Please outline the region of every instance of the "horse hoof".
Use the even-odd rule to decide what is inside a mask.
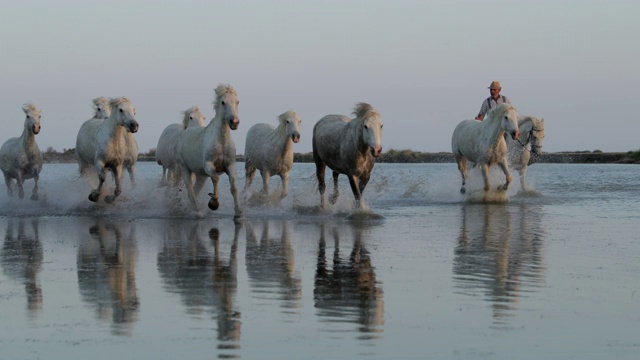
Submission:
[[[462,194],[465,194],[466,192],[466,190],[463,186],[460,190],[461,195]]]
[[[99,197],[99,193],[95,192],[91,192],[88,198],[89,200],[93,202],[97,202]]]
[[[336,203],[338,196],[333,196],[333,195],[329,197],[329,203],[333,205]]]
[[[35,194],[31,196],[31,200],[36,201],[39,199],[38,195],[35,195]]]
[[[219,206],[219,203],[217,199],[211,198],[208,203],[208,207],[212,210],[217,210]]]
[[[110,204],[110,203],[114,202],[114,201],[116,197],[117,196],[111,195],[104,197],[105,204],[106,203]]]

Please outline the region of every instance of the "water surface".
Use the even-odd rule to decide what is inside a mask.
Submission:
[[[167,192],[156,187],[161,169],[154,163],[140,163],[137,188],[132,189],[125,178],[125,189],[114,205],[93,204],[86,200],[90,187],[76,176],[76,164],[44,165],[38,202],[8,198],[3,188],[0,192],[0,231],[5,235],[0,250],[0,344],[3,359],[73,358],[120,359],[148,358],[167,359],[183,358],[410,359],[542,359],[635,359],[640,351],[640,293],[640,236],[637,232],[640,168],[633,165],[536,164],[529,169],[529,181],[537,193],[520,193],[516,175],[506,204],[469,203],[459,192],[459,177],[455,164],[377,164],[364,197],[370,212],[384,216],[384,220],[347,220],[354,206],[346,178],[341,177],[341,199],[325,214],[298,213],[295,209],[319,204],[312,164],[294,164],[289,197],[276,206],[246,207],[243,221],[233,222],[233,206],[225,177],[221,184],[221,209],[194,214],[183,192]],[[475,172],[468,188],[481,188]],[[206,194],[200,194],[201,206],[206,209]],[[279,180],[272,177],[272,189],[278,188]],[[25,190],[28,195],[33,183],[28,181]],[[255,181],[252,191],[259,190],[260,181]]]

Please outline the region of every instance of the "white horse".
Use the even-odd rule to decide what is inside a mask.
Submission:
[[[24,195],[23,182],[27,179],[34,179],[35,183],[32,193],[31,200],[38,200],[38,182],[43,163],[41,153],[35,140],[35,135],[40,132],[41,110],[36,108],[34,104],[27,103],[22,108],[26,115],[24,123],[24,129],[20,137],[15,137],[7,140],[0,149],[0,168],[3,172],[9,196],[13,196],[13,188],[12,183],[14,178],[16,180],[19,198],[23,199]]]
[[[126,155],[124,159],[123,166],[129,174],[130,180],[134,188],[136,184],[135,178],[136,172],[136,165],[139,153],[138,152],[138,146],[132,132],[124,132],[123,136],[125,137]]]
[[[123,164],[124,168],[128,171],[132,185],[135,186],[135,182],[136,164],[138,156],[138,148],[137,143],[131,132],[125,132],[124,134],[127,151],[127,155]],[[104,97],[98,97],[93,100],[94,114],[94,119],[109,119],[111,112],[108,99]]]
[[[207,204],[211,210],[216,210],[219,206],[219,195],[218,188],[219,174],[226,173],[229,178],[231,192],[235,205],[235,218],[241,218],[242,212],[238,198],[238,192],[236,186],[236,151],[235,146],[229,130],[236,130],[239,124],[238,111],[238,100],[236,91],[229,85],[220,84],[215,90],[216,96],[214,102],[215,116],[206,127],[189,127],[180,133],[176,142],[175,153],[176,162],[180,166],[183,180],[188,192],[188,196],[194,208],[198,211],[196,196],[202,188],[206,179],[210,178],[213,184],[213,193],[208,194],[212,197]],[[192,181],[195,176],[195,185]]]
[[[77,135],[76,146],[76,155],[78,159],[81,175],[85,169],[92,167],[97,172],[99,180],[98,188],[93,190],[89,196],[89,200],[95,202],[99,199],[106,176],[106,170],[111,170],[116,186],[113,194],[105,197],[105,203],[112,203],[121,192],[121,184],[123,164],[129,156],[126,140],[125,132],[135,133],[138,129],[138,123],[135,118],[135,111],[129,99],[122,97],[109,101],[110,115],[108,119],[104,120],[94,118],[87,121],[81,126]]]
[[[288,111],[278,116],[279,124],[277,128],[270,124],[260,123],[252,126],[247,133],[245,148],[245,166],[246,174],[244,192],[250,187],[256,170],[259,170],[263,181],[263,186],[261,193],[265,195],[269,194],[269,177],[276,175],[280,176],[283,188],[281,198],[286,198],[288,191],[289,173],[292,167],[293,161],[293,147],[292,143],[298,143],[300,139],[300,125],[301,121],[297,113],[293,111]]]
[[[92,105],[94,112],[94,116],[83,124],[84,127],[85,124],[92,123],[91,127],[92,126],[99,126],[103,119],[108,119],[111,113],[109,102],[109,99],[105,97],[97,97],[92,100]],[[82,175],[89,175],[93,166],[93,161],[84,162],[78,156],[79,168],[79,173]]]
[[[364,103],[358,103],[353,111],[354,119],[341,115],[328,115],[320,119],[313,128],[312,146],[319,191],[321,195],[321,208],[325,209],[324,193],[326,188],[325,181],[325,169],[327,165],[333,172],[334,193],[328,199],[333,205],[339,196],[338,181],[339,174],[344,174],[348,177],[353,194],[358,206],[362,207],[362,194],[369,180],[371,171],[374,165],[374,157],[378,157],[382,150],[381,144],[383,123],[380,115],[371,105]]]
[[[105,97],[99,97],[92,100],[93,103],[94,113],[93,119],[108,119],[111,113],[111,111],[109,103],[109,99]]]
[[[524,140],[520,140],[507,141],[508,155],[508,161],[510,166],[519,172],[522,191],[527,191],[526,182],[526,175],[531,153],[535,155],[541,155],[542,143],[544,136],[544,120],[533,116],[519,116],[518,120],[520,133]],[[530,149],[526,148],[530,143]]]
[[[156,161],[162,168],[162,177],[159,185],[164,186],[171,180],[175,187],[180,181],[180,169],[177,164],[175,158],[175,146],[178,135],[189,126],[204,127],[205,120],[205,116],[201,111],[198,106],[194,106],[183,112],[183,120],[181,124],[177,123],[169,125],[165,128],[160,137],[156,149]]]
[[[489,112],[488,117],[484,121],[464,120],[457,125],[452,136],[452,151],[462,177],[461,194],[466,192],[465,185],[467,177],[467,161],[481,166],[485,185],[484,189],[485,193],[490,190],[489,177],[489,167],[496,162],[505,174],[506,178],[506,183],[497,189],[506,191],[512,179],[508,169],[507,160],[507,148],[504,136],[505,131],[514,139],[518,139],[520,135],[518,127],[518,116],[515,108],[509,104],[500,104]]]

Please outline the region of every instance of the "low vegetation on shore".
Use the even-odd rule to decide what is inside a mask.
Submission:
[[[580,151],[566,152],[544,153],[539,156],[532,156],[530,163],[619,163],[640,164],[640,150],[634,151],[609,153],[596,150],[592,151]],[[434,153],[392,149],[381,154],[377,161],[384,163],[455,163],[453,156],[450,152],[438,152]],[[75,149],[64,149],[61,153],[50,147],[43,154],[43,160],[47,163],[71,163],[76,162]],[[294,162],[305,163],[313,163],[313,156],[310,151],[309,153],[294,153]],[[138,161],[155,161],[155,149],[151,149],[150,151],[139,155]],[[244,161],[243,154],[237,156],[237,161]]]

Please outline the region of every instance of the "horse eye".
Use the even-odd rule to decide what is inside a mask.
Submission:
[[[190,118],[191,121],[193,118],[193,116],[188,117]]]
[[[30,119],[30,115],[27,115],[27,119]]]
[[[122,114],[124,112],[122,108],[118,110],[121,112]]]
[[[224,105],[225,105],[225,101],[221,101],[221,104]]]
[[[383,123],[380,127],[382,129],[384,127]]]
[[[365,125],[364,128],[367,129],[370,127],[367,125]]]

